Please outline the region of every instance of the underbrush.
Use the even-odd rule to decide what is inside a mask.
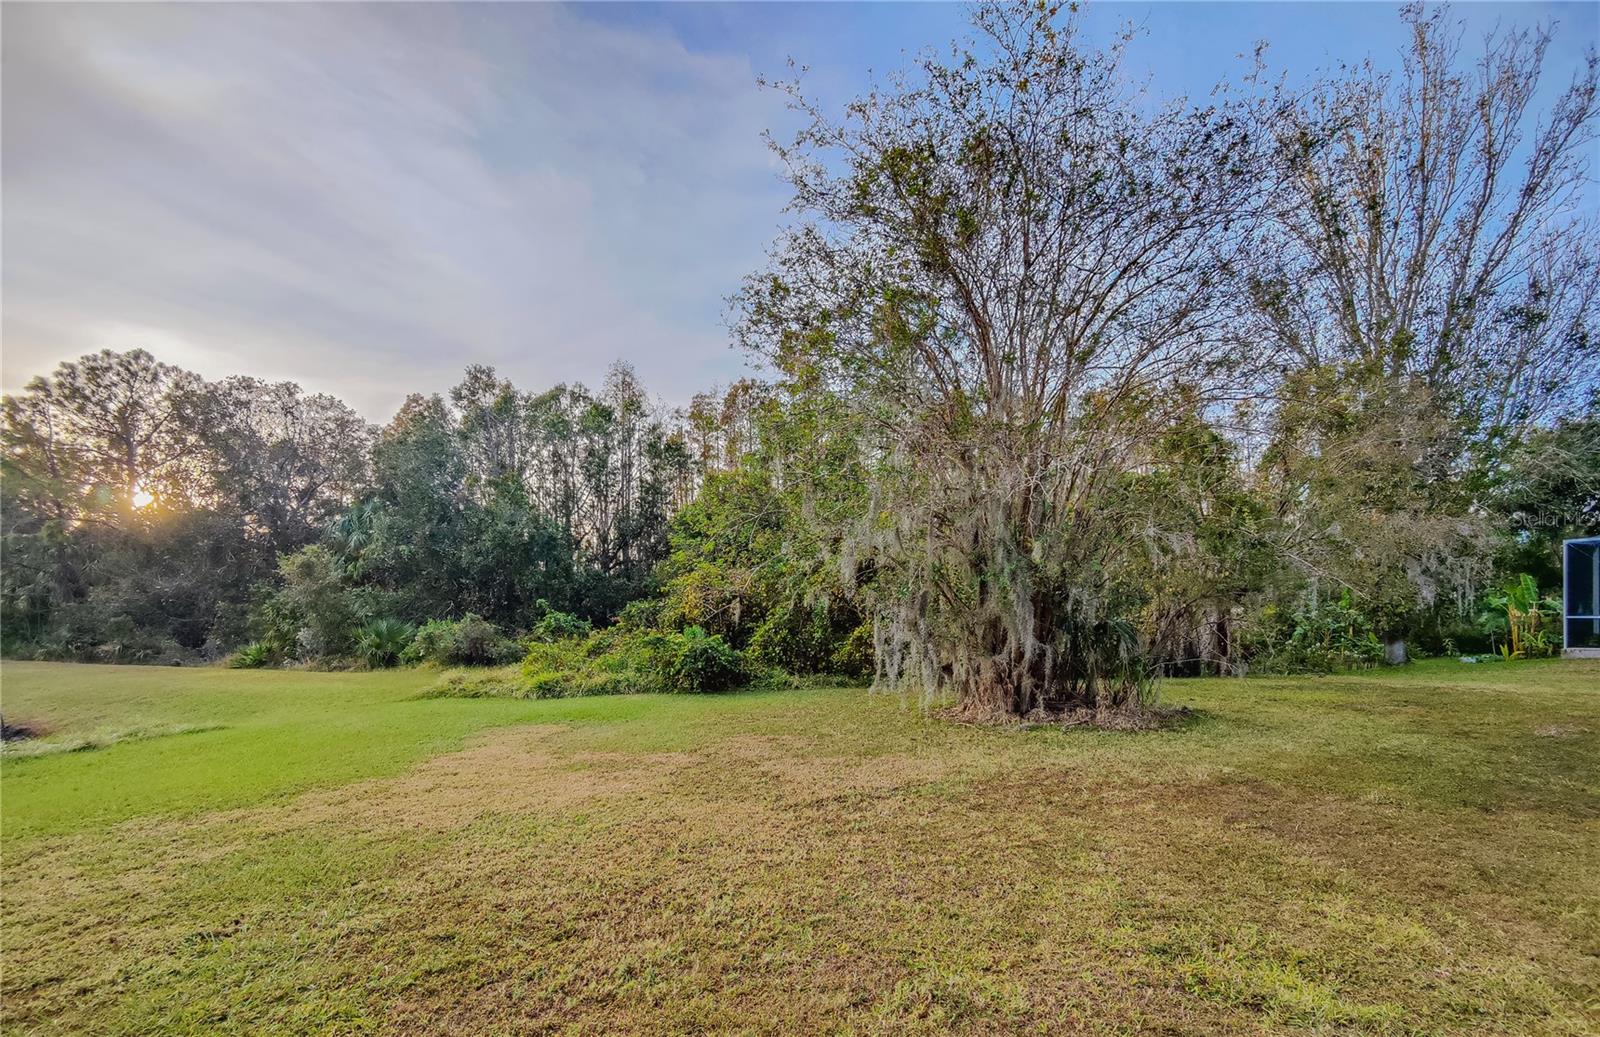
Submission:
[[[747,659],[718,636],[693,627],[681,632],[611,629],[530,644],[520,666],[475,672],[449,671],[427,693],[467,697],[564,698],[596,695],[725,691],[747,685],[758,675]]]
[[[523,699],[536,697],[527,692],[520,667],[514,665],[494,668],[456,669],[445,671],[436,682],[423,691],[423,697],[432,698],[444,697],[457,698],[512,698]]]
[[[204,652],[183,648],[167,633],[147,628],[122,615],[108,615],[104,608],[91,601],[62,609],[58,624],[28,637],[18,630],[0,630],[0,647],[5,658],[14,660],[172,666],[205,661]]]
[[[347,642],[347,650],[303,652],[298,647],[304,640],[293,616],[277,629],[269,629],[264,638],[244,645],[225,659],[227,667],[239,669],[278,667],[327,670],[388,668],[396,665],[475,666],[504,666],[515,662],[523,654],[522,646],[496,625],[471,612],[458,620],[431,620],[418,628],[386,616],[367,620],[352,628],[341,642]]]
[[[401,661],[413,663],[426,662],[452,666],[493,666],[511,664],[522,653],[518,644],[493,624],[474,614],[470,613],[460,620],[435,620],[423,625],[410,642],[398,655]]]
[[[1255,673],[1281,675],[1312,673],[1332,673],[1373,668],[1383,661],[1384,645],[1376,635],[1368,618],[1354,608],[1347,590],[1341,598],[1322,602],[1285,617],[1269,608],[1263,624],[1271,628],[1254,647],[1251,669]]]
[[[551,699],[606,695],[661,693],[711,693],[746,688],[788,688],[801,686],[809,681],[754,662],[747,653],[736,650],[721,637],[692,626],[680,631],[626,629],[618,627],[530,644],[520,665],[486,669],[450,669],[423,693],[429,697]],[[815,681],[836,686],[840,679],[830,676]]]

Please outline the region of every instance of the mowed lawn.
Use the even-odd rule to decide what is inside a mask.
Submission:
[[[49,728],[45,743],[92,746],[0,763],[0,1025],[6,1033],[1216,1033],[1594,1034],[1600,1031],[1600,663],[1511,664],[1432,663],[1359,677],[1168,682],[1164,696],[1197,712],[1181,729],[1146,734],[985,729],[952,724],[893,698],[852,690],[526,702],[418,699],[431,673],[327,674],[6,663],[0,673],[5,718]]]

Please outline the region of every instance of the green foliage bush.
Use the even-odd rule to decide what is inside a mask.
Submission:
[[[641,598],[630,602],[620,610],[616,620],[616,625],[623,630],[632,631],[644,631],[660,627],[664,604],[661,598]]]
[[[574,638],[586,637],[592,631],[592,624],[587,620],[570,613],[557,610],[549,610],[534,626],[528,635],[532,641],[547,643]]]
[[[847,650],[846,643],[865,620],[850,589],[840,584],[836,567],[824,565],[824,546],[812,542],[803,495],[781,488],[765,458],[751,455],[734,471],[710,475],[697,498],[675,517],[671,528],[673,551],[661,567],[662,595],[658,602],[630,606],[629,625],[686,630],[698,628],[723,637],[731,648],[742,650],[755,665],[796,674],[837,674],[854,677],[872,670],[870,629]],[[850,498],[860,486],[854,479],[841,477],[834,489]],[[778,436],[780,429],[773,425],[766,432]]]
[[[455,622],[447,620],[431,620],[420,627],[416,632],[411,643],[402,657],[402,661],[409,663],[432,662],[442,662],[452,652]]]
[[[355,653],[369,668],[383,668],[395,665],[409,647],[416,632],[411,625],[395,619],[381,618],[367,621],[355,632]]]
[[[514,662],[521,654],[521,648],[498,627],[492,623],[474,614],[469,614],[456,624],[454,639],[454,656],[451,661],[459,664],[492,666]]]
[[[1561,604],[1559,600],[1542,596],[1536,578],[1528,573],[1522,573],[1485,597],[1486,610],[1480,621],[1498,643],[1495,650],[1506,659],[1548,656],[1558,653],[1561,643],[1560,627]]]
[[[98,629],[93,635],[93,645],[77,645],[73,654],[62,653],[61,658],[79,658],[94,662],[157,665],[178,665],[190,657],[172,638],[138,624],[129,616],[117,614],[98,622]],[[89,631],[79,624],[68,626],[68,637],[88,635]],[[88,610],[78,615],[80,619],[88,614]]]
[[[557,698],[615,694],[717,692],[748,684],[756,672],[745,657],[720,637],[692,627],[682,632],[640,631],[616,627],[591,633],[587,638],[531,643],[522,664],[518,697]]]
[[[227,667],[237,669],[253,669],[268,666],[274,661],[275,654],[270,646],[257,640],[245,645],[228,658]]]
[[[852,630],[834,652],[831,661],[831,672],[858,679],[870,677],[874,670],[874,637],[872,623],[862,623]]]
[[[1383,660],[1384,647],[1367,616],[1353,605],[1350,593],[1346,590],[1338,600],[1323,601],[1291,616],[1288,636],[1269,646],[1265,654],[1258,659],[1255,668],[1267,672],[1302,673],[1330,672],[1371,667]]]
[[[344,571],[338,559],[323,546],[313,545],[282,558],[279,565],[281,588],[274,597],[272,622],[279,627],[277,637],[290,641],[285,654],[311,661],[327,660],[347,655],[352,646],[357,620],[356,612],[344,584]]]
[[[523,661],[522,670],[527,698],[559,698],[606,694],[648,693],[662,690],[651,665],[645,642],[652,636],[605,630],[591,634],[587,639],[531,644]]]
[[[469,614],[458,620],[432,620],[418,630],[401,657],[406,662],[430,662],[445,666],[500,666],[515,662],[523,650],[493,624],[474,614]]]
[[[5,643],[7,657],[60,661],[161,665],[177,665],[195,658],[172,638],[118,610],[117,603],[97,593],[85,601],[71,603],[59,608],[50,626],[29,638],[15,638]]]
[[[688,627],[679,634],[657,634],[651,648],[656,654],[656,670],[665,689],[674,692],[713,692],[731,689],[747,682],[748,673],[742,656],[719,635],[708,634],[700,627]]]
[[[770,611],[751,635],[748,650],[753,658],[763,665],[776,667],[792,672],[815,672],[827,667],[837,646],[826,607],[803,607],[791,602],[782,602]]]

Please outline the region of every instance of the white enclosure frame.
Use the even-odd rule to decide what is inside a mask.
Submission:
[[[1564,540],[1562,551],[1563,574],[1562,597],[1563,614],[1562,618],[1563,656],[1579,658],[1600,658],[1600,645],[1573,647],[1575,624],[1589,624],[1600,627],[1600,536]],[[1587,569],[1589,595],[1586,602],[1575,602],[1577,591],[1573,586],[1574,572]]]

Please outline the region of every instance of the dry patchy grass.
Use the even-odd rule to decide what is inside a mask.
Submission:
[[[150,809],[122,821],[33,831],[4,842],[4,1016],[6,1032],[605,1033],[1266,1033],[1589,1034],[1600,1025],[1600,665],[1564,664],[1499,669],[1425,666],[1403,674],[1305,681],[1188,682],[1168,685],[1168,697],[1198,710],[1192,724],[1156,733],[1005,731],[958,726],[857,690],[641,700],[578,714],[530,703],[532,724],[492,728],[404,770],[199,813]]]

